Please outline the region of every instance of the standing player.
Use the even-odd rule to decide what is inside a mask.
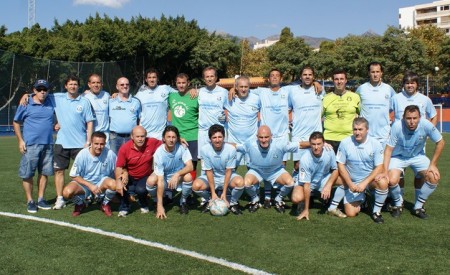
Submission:
[[[140,124],[146,129],[148,137],[152,137],[157,139],[161,139],[163,130],[167,124],[168,102],[169,93],[176,93],[177,91],[166,85],[158,85],[158,74],[157,70],[150,68],[145,73],[145,83],[139,89],[138,93],[136,94],[136,98],[140,100],[142,109],[140,120]]]
[[[199,106],[197,98],[191,98],[188,89],[190,84],[188,75],[181,73],[176,76],[176,84],[178,93],[170,93],[169,98],[169,106],[171,113],[172,121],[172,125],[178,129],[181,137],[182,137],[187,141],[189,150],[191,154],[193,166],[193,171],[191,171],[191,175],[194,180],[196,177],[196,171],[198,156],[198,128]]]
[[[371,62],[368,66],[368,70],[370,81],[363,84],[364,85],[359,86],[356,92],[360,97],[361,101],[361,111],[360,116],[365,118],[368,120],[370,127],[369,136],[373,137],[381,142],[383,149],[389,136],[390,128],[390,115],[389,117],[391,103],[391,99],[395,94],[394,89],[389,85],[383,82],[382,83],[383,69],[381,64],[377,62]]]
[[[228,142],[238,144],[243,144],[247,141],[255,137],[258,129],[258,113],[260,109],[260,100],[258,96],[249,92],[250,84],[250,79],[246,76],[239,76],[235,82],[235,88],[237,92],[237,96],[225,104],[225,108],[228,112]],[[238,151],[236,160],[237,160],[236,166],[244,164],[243,160],[244,154]],[[244,163],[248,163],[247,159]]]
[[[243,145],[238,145],[239,150],[244,151],[249,161],[248,165],[249,169],[244,178],[245,189],[251,200],[249,207],[249,212],[255,212],[259,207],[259,200],[258,189],[259,183],[263,180],[272,185],[276,183],[281,185],[280,192],[275,198],[275,208],[280,214],[285,212],[283,198],[290,193],[294,186],[294,181],[291,175],[284,169],[283,160],[283,155],[289,152],[295,153],[301,145],[299,143],[289,142],[284,143],[272,141],[272,132],[268,126],[264,125],[259,127],[257,134],[257,140],[248,141]]]
[[[334,91],[326,95],[323,100],[323,116],[325,117],[324,124],[324,135],[327,143],[331,144],[336,153],[341,140],[352,135],[352,124],[353,120],[359,113],[360,96],[350,91],[346,90],[347,76],[346,72],[343,70],[337,70],[333,73]]]
[[[23,187],[27,201],[27,211],[31,213],[36,213],[38,208],[48,210],[52,207],[44,200],[44,194],[48,180],[48,176],[53,175],[53,119],[54,107],[48,97],[49,85],[46,80],[41,79],[34,82],[33,89],[34,96],[29,99],[30,101],[28,105],[19,105],[13,121],[15,134],[18,140],[19,150],[22,155],[19,170],[19,175],[23,181]],[[33,179],[36,169],[38,170],[38,196],[37,205],[32,196],[33,186]],[[20,126],[23,125],[23,136]]]
[[[120,77],[116,83],[116,88],[119,94],[114,98],[109,99],[109,108],[110,130],[110,148],[118,155],[119,148],[131,138],[130,135],[133,128],[138,124],[141,111],[141,106],[139,100],[134,97],[129,93],[130,87],[129,80],[124,77]]]
[[[88,79],[88,84],[89,90],[84,94],[83,94],[85,98],[89,100],[94,111],[96,119],[94,123],[94,131],[99,131],[105,133],[107,137],[107,145],[109,142],[109,102],[110,94],[102,89],[103,85],[101,79],[101,77],[97,74],[91,74]]]
[[[101,210],[109,217],[112,213],[109,203],[116,194],[116,183],[113,177],[116,160],[116,155],[106,147],[106,135],[101,132],[93,132],[90,147],[82,149],[75,159],[75,160],[70,172],[72,180],[64,189],[63,193],[66,200],[72,199],[75,205],[72,216],[79,216],[85,207],[85,199],[92,195],[97,197],[104,193],[105,195],[101,205]]]
[[[231,189],[230,211],[237,215],[243,214],[239,207],[238,201],[244,190],[244,182],[241,176],[235,173],[236,163],[236,149],[231,145],[224,142],[225,132],[223,125],[214,124],[210,128],[208,132],[210,143],[205,144],[200,151],[202,162],[202,175],[193,182],[192,189],[196,194],[202,197],[205,201],[203,212],[209,211],[209,205],[207,201],[219,198],[228,203],[227,194],[228,190]]]
[[[402,211],[402,205],[403,199],[400,188],[398,184],[401,173],[406,167],[411,167],[415,174],[419,174],[425,181],[416,194],[414,209],[413,214],[422,219],[426,219],[428,217],[423,206],[426,201],[431,194],[435,190],[440,179],[440,174],[437,165],[438,160],[443,150],[445,143],[441,135],[431,122],[421,117],[420,108],[416,105],[408,105],[403,112],[403,119],[394,123],[391,130],[391,134],[387,144],[384,159],[385,171],[389,171],[390,190],[394,204],[391,215],[394,217],[399,217]],[[437,144],[431,161],[427,157],[424,152],[424,147],[427,137]]]
[[[340,144],[337,155],[339,174],[342,178],[346,186],[344,201],[345,212],[348,217],[354,217],[361,211],[361,205],[365,200],[365,189],[375,189],[375,201],[371,217],[375,223],[383,223],[384,221],[381,215],[381,210],[388,193],[388,179],[380,174],[383,172],[383,149],[378,141],[368,135],[369,127],[367,120],[361,117],[353,120],[353,135],[344,139]]]
[[[299,206],[294,212],[298,220],[305,219],[309,220],[309,214],[310,198],[313,193],[320,193],[320,197],[325,200],[329,199],[333,185],[342,186],[342,181],[339,177],[335,155],[332,150],[324,150],[325,141],[322,132],[313,132],[309,139],[310,149],[303,154],[300,160],[300,170],[298,184],[293,188],[291,201]]]
[[[199,123],[198,142],[199,156],[203,155],[201,151],[205,144],[209,143],[209,129],[212,125],[217,124],[225,127],[226,117],[224,112],[224,108],[228,94],[227,90],[221,87],[216,85],[217,79],[217,70],[213,67],[206,67],[203,71],[203,79],[207,87],[202,87],[199,91],[198,101],[199,107],[199,114],[198,125]]]
[[[153,190],[156,186],[157,190],[157,210],[156,217],[160,219],[166,218],[165,210],[163,204],[163,194],[165,189],[167,188],[172,190],[182,183],[182,193],[180,201],[180,214],[188,214],[189,209],[188,209],[186,201],[188,197],[192,192],[192,177],[190,173],[193,169],[192,160],[189,150],[180,144],[180,135],[176,127],[168,125],[163,132],[163,145],[158,148],[154,155],[154,172],[148,179],[146,184],[148,189]]]

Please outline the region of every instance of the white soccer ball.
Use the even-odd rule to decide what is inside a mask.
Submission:
[[[211,215],[216,216],[223,216],[227,214],[229,210],[228,208],[228,204],[223,200],[221,199],[216,199],[212,201],[211,201],[209,206]]]

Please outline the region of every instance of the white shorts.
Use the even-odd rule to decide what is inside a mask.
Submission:
[[[84,190],[86,198],[91,196],[92,194],[89,188],[79,183],[76,183]],[[95,183],[92,183],[99,187],[106,179],[108,179],[115,180],[109,177],[103,177],[99,182]]]

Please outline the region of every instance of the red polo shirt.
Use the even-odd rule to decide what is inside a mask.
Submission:
[[[140,149],[142,150],[137,150],[134,146],[133,140],[130,140],[121,146],[118,152],[116,167],[124,167],[128,170],[129,176],[135,179],[140,179],[144,177],[148,177],[153,171],[153,156],[156,150],[162,143],[161,141],[153,138],[146,138],[146,144]]]

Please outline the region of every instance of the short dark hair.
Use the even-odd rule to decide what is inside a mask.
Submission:
[[[80,78],[75,75],[72,74],[70,75],[66,78],[65,85],[67,85],[69,81],[75,81],[79,84],[77,85],[80,85]]]
[[[314,139],[322,139],[323,143],[325,141],[323,133],[318,131],[316,131],[312,133],[309,138],[309,141],[312,141]]]
[[[105,142],[107,138],[105,133],[99,131],[95,131],[91,136],[91,143],[95,137],[101,138],[105,139]]]
[[[205,72],[210,70],[214,70],[216,78],[218,76],[217,71],[217,69],[215,67],[211,66],[207,66],[207,67],[203,69],[202,73],[202,77],[204,77]]]
[[[225,131],[223,126],[218,124],[215,124],[211,126],[208,131],[208,135],[211,140],[211,137],[218,132],[221,132],[224,137],[225,137]]]
[[[171,125],[167,125],[163,131],[162,135],[163,139],[165,135],[167,132],[174,132],[177,138],[178,143],[180,139],[180,136],[179,131],[176,126]]]
[[[367,125],[366,126],[366,129],[369,129],[369,123],[366,118],[362,117],[358,117],[353,120],[352,127],[356,125],[363,124]]]
[[[382,73],[384,69],[383,68],[382,64],[376,61],[372,61],[374,62],[370,62],[367,67],[368,72],[370,72],[371,68],[371,66],[380,66],[380,69]]]
[[[280,73],[280,76],[282,76],[282,72],[277,68],[272,68],[269,72],[267,76],[268,78],[272,72],[276,72]]]
[[[347,79],[347,72],[343,69],[338,69],[334,70],[332,74],[332,78],[334,79],[334,76],[338,74],[344,74],[346,79]]]
[[[403,114],[403,118],[404,118],[406,113],[408,112],[409,113],[418,112],[420,118],[421,115],[419,107],[416,105],[408,105],[405,109]]]
[[[411,71],[406,71],[403,78],[403,85],[407,82],[416,82],[418,86],[419,84],[419,76],[415,73]]]
[[[154,68],[150,68],[146,70],[144,75],[146,79],[148,75],[148,74],[153,73],[155,73],[158,79],[159,79],[159,72]]]
[[[187,78],[185,79],[189,80],[189,76],[185,73],[179,73],[177,74],[175,79],[180,78]]]
[[[308,70],[307,69],[312,71],[313,76],[315,76],[315,72],[314,70],[311,66],[307,65],[305,67],[304,65],[300,71],[300,76],[302,75],[304,70]]]
[[[101,76],[95,73],[92,74],[91,73],[88,77],[88,82],[90,82],[92,77],[97,77],[101,80],[99,81],[102,81],[102,78],[100,77]]]

